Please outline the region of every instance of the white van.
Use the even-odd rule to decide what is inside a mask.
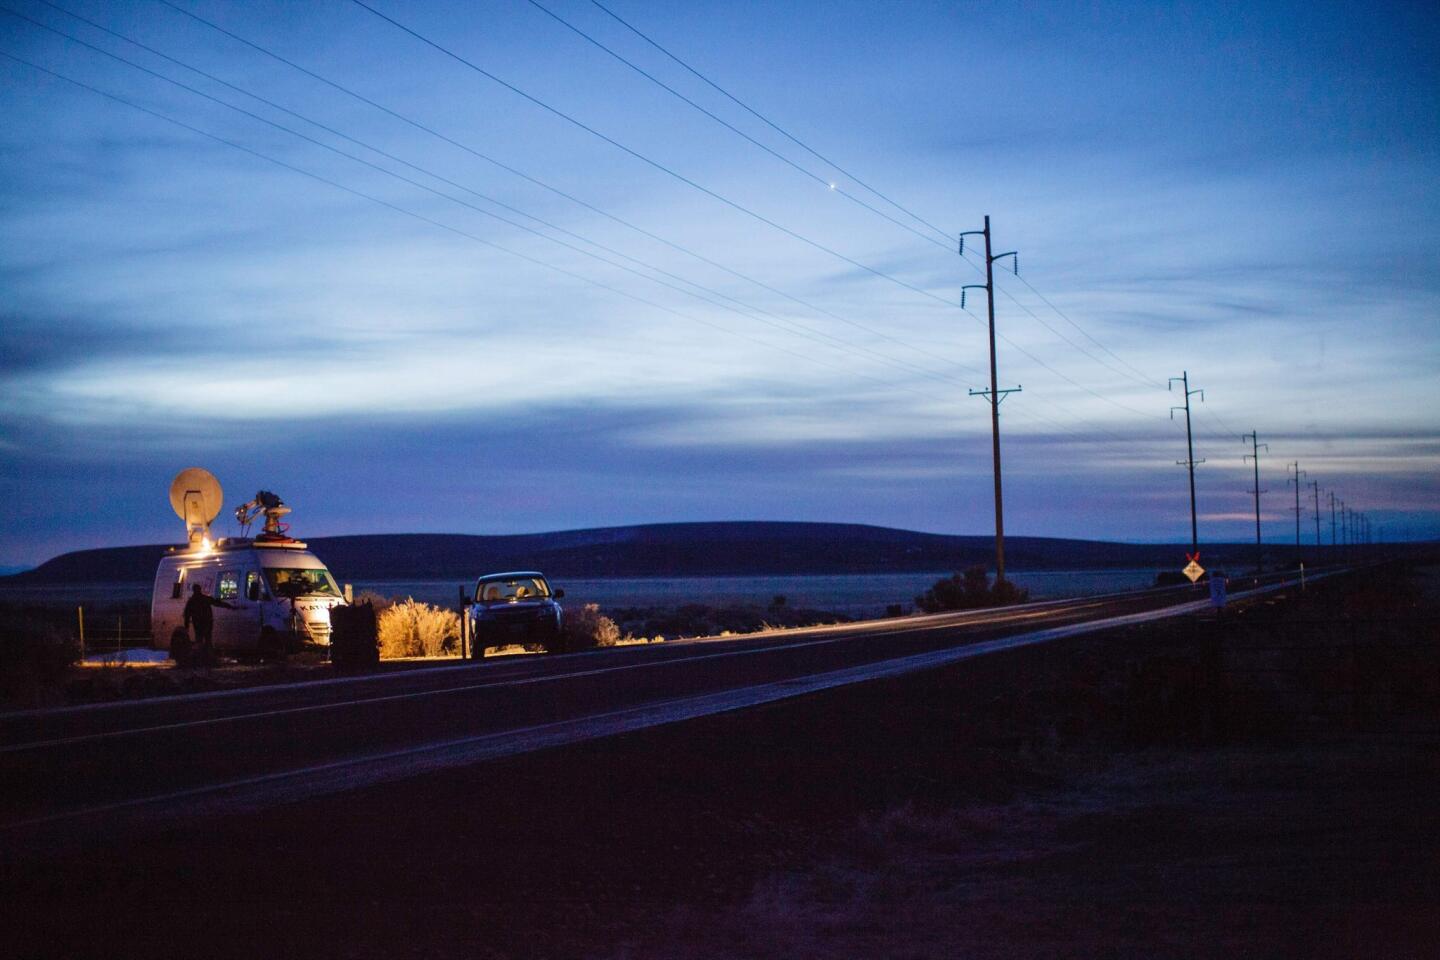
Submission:
[[[161,559],[155,579],[151,610],[152,635],[155,647],[169,650],[172,636],[184,627],[183,612],[194,585],[199,584],[205,594],[230,604],[235,609],[214,608],[213,646],[217,651],[275,653],[290,649],[296,642],[330,643],[330,609],[343,601],[342,593],[326,566],[298,540],[267,541],[258,539],[221,540],[211,546],[177,547]]]

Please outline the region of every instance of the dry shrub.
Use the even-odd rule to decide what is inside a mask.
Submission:
[[[456,612],[407,598],[377,612],[377,628],[381,658],[416,656],[440,656],[453,653],[458,649],[460,622]]]
[[[613,647],[620,639],[620,631],[618,626],[612,619],[599,613],[598,604],[591,603],[574,610],[567,610],[564,622],[566,649],[574,650],[595,647]]]
[[[1028,590],[1017,588],[1009,581],[997,581],[991,586],[986,569],[983,565],[975,565],[963,571],[937,581],[929,590],[915,598],[916,606],[928,613],[981,608],[1023,603],[1028,600]]]

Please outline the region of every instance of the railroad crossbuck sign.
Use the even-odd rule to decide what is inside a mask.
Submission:
[[[1205,571],[1198,563],[1198,559],[1199,553],[1192,556],[1187,553],[1188,564],[1181,570],[1193,584],[1203,575]]]

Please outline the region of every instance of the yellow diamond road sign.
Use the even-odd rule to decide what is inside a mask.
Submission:
[[[1181,570],[1189,579],[1193,584],[1206,572],[1196,561],[1192,560]]]

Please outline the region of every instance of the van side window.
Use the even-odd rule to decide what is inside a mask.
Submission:
[[[252,601],[257,601],[261,599],[263,595],[263,582],[260,573],[256,571],[249,571],[246,575],[246,597]]]
[[[172,588],[171,599],[178,599],[182,597],[186,571],[182,568],[177,571],[176,578]]]
[[[239,579],[236,571],[222,571],[220,576],[218,588],[216,595],[218,599],[226,601],[236,599],[239,593]]]

